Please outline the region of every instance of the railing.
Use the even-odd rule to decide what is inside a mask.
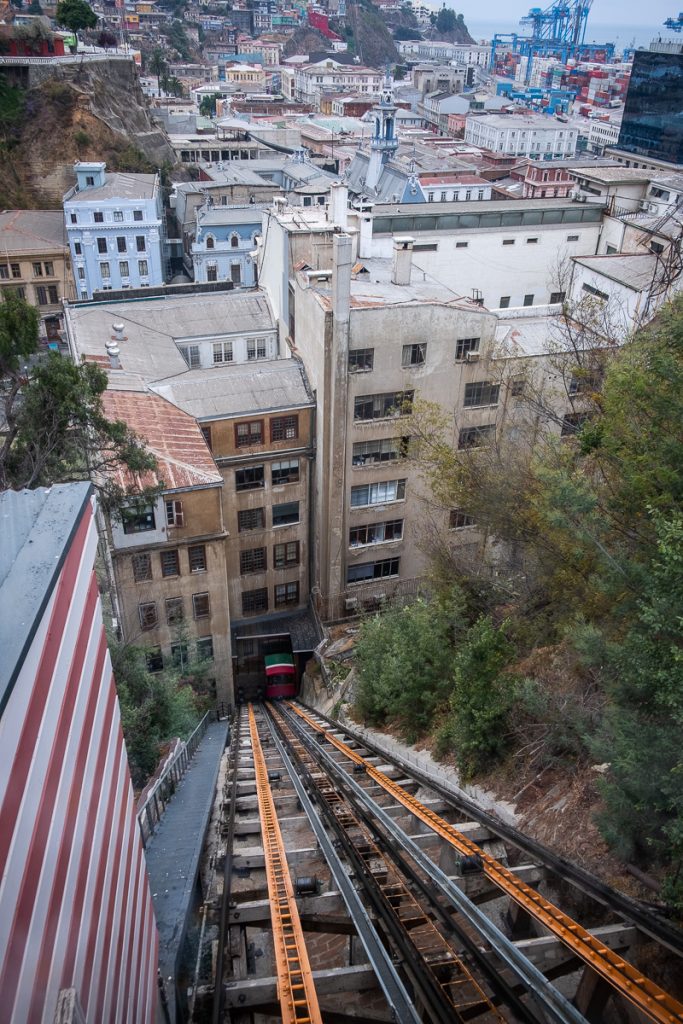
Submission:
[[[138,809],[137,817],[144,849],[152,835],[178,785],[182,779],[201,740],[207,729],[212,717],[211,712],[207,712],[185,743],[181,743],[164,769],[147,794],[144,804]]]
[[[0,65],[29,65],[34,66],[64,64],[117,60],[134,61],[133,54],[107,53],[98,54],[80,53],[46,57],[28,56],[0,56]]]
[[[364,614],[377,611],[397,600],[414,600],[425,590],[425,581],[423,577],[407,578],[387,577],[353,585],[340,595],[332,597],[317,596],[316,609],[321,621],[327,625]]]

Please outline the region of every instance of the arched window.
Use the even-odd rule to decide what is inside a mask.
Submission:
[[[231,248],[237,248],[239,245],[239,237],[236,233],[232,233],[230,241]]]
[[[209,249],[214,249],[215,245],[215,240],[213,236],[212,235],[208,235],[206,239],[206,248]]]

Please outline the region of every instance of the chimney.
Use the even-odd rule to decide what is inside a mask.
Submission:
[[[330,190],[331,201],[330,204],[331,222],[343,231],[347,231],[348,195],[348,187],[344,184],[340,182],[331,185]]]
[[[393,240],[392,283],[401,286],[406,286],[410,284],[413,246],[415,239],[409,236],[396,236]]]
[[[112,369],[121,369],[121,364],[119,356],[120,354],[120,350],[116,340],[113,339],[106,343],[106,349],[109,357],[110,367]]]
[[[369,259],[372,255],[372,226],[373,222],[372,209],[372,205],[368,206],[364,205],[359,212],[359,242],[358,255],[360,259]]]
[[[334,235],[333,240],[332,306],[335,321],[348,323],[350,316],[350,305],[352,254],[352,240],[350,235],[340,233]]]

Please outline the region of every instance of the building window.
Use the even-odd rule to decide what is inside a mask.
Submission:
[[[75,213],[70,213],[70,223],[72,224],[76,224],[77,222],[77,214]]]
[[[609,295],[606,293],[586,283],[582,284],[582,291],[590,295],[605,301],[609,301]]]
[[[148,602],[146,603],[140,603],[138,607],[139,611],[139,618],[141,629],[144,631],[150,630],[156,627],[158,623],[157,610],[156,602]]]
[[[239,248],[239,236],[235,233],[231,234],[230,244],[231,248]]]
[[[242,614],[245,615],[268,611],[268,592],[267,588],[260,588],[255,590],[242,592],[241,596],[242,606]]]
[[[561,436],[564,437],[576,435],[588,418],[586,413],[569,413],[564,416],[561,429]]]
[[[464,512],[460,509],[455,509],[450,511],[449,516],[449,530],[458,530],[473,526],[475,525],[474,517]]]
[[[537,244],[539,240],[538,237],[533,237],[531,238],[527,238],[526,241],[527,244]]]
[[[145,236],[136,236],[136,250],[139,252],[146,252],[146,241]]]
[[[265,483],[264,474],[264,467],[261,465],[235,471],[235,483],[237,491],[244,491],[263,487]]]
[[[503,239],[502,241],[502,245],[505,246],[514,245],[515,243],[515,239]]]
[[[181,501],[176,500],[165,501],[166,517],[166,522],[168,527],[182,527],[184,524],[183,506]]]
[[[179,558],[179,553],[177,549],[165,551],[160,552],[161,573],[163,578],[178,576],[180,573]]]
[[[273,486],[295,482],[299,480],[299,460],[296,459],[273,462],[271,468],[271,477]]]
[[[233,361],[233,345],[231,341],[226,341],[224,342],[218,342],[213,344],[213,360],[214,364],[229,363]]]
[[[207,264],[207,282],[210,283],[217,282],[217,267],[215,263]]]
[[[35,289],[36,294],[36,298],[38,305],[47,305],[48,303],[47,289],[43,286],[37,286]]]
[[[298,415],[291,415],[272,418],[270,420],[270,434],[271,442],[294,439],[298,439]]]
[[[20,264],[16,263],[12,263],[10,266],[12,277],[13,279],[17,279],[21,278],[21,269]]]
[[[417,343],[403,346],[402,353],[402,367],[420,366],[424,364],[426,360],[426,343]]]
[[[533,305],[534,298],[534,294],[525,294],[523,301],[523,306],[527,307]]]
[[[299,522],[299,501],[273,505],[272,510],[272,525],[275,526],[294,524]]]
[[[138,271],[140,276],[144,277],[148,276],[148,260],[138,260]]]
[[[273,549],[274,569],[280,569],[290,567],[299,564],[300,556],[300,548],[298,540],[290,542],[275,544]]]
[[[113,218],[114,222],[123,222],[124,219],[122,211],[114,211],[113,214]]]
[[[205,545],[193,545],[188,548],[188,556],[190,572],[195,573],[205,572],[207,568],[206,550]]]
[[[571,234],[567,236],[567,241],[570,242],[578,241],[579,239],[579,235],[577,234]]]
[[[464,406],[470,408],[484,406],[494,406],[498,404],[500,385],[484,381],[480,381],[466,384],[464,394]]]
[[[39,277],[43,277],[43,270],[41,262],[33,262],[33,275]]]
[[[455,248],[458,249],[463,249],[468,248],[469,243],[466,241],[458,241],[460,242],[456,242],[456,244]]]
[[[209,637],[202,637],[197,639],[196,646],[197,658],[201,661],[214,661],[214,654],[213,639],[210,635]]]
[[[478,353],[480,345],[480,338],[465,338],[456,340],[456,361],[460,361],[465,360],[470,353]]]
[[[241,265],[237,263],[231,263],[230,268],[230,279],[233,284],[238,285],[241,283]],[[258,358],[265,358],[265,350],[263,355]],[[264,345],[264,351],[265,349],[265,343]]]
[[[126,238],[122,236],[117,236],[117,251],[122,254],[127,252]]]
[[[122,278],[127,278],[129,275],[129,265],[128,261],[120,261],[119,266],[119,273]]]
[[[172,625],[182,622],[184,618],[183,597],[166,598],[165,604],[167,624]]]
[[[103,279],[106,279],[110,277],[110,266],[109,262],[101,262],[99,265],[100,274]]]
[[[400,479],[356,486],[351,488],[351,507],[363,507],[374,505],[390,503],[405,499],[405,479]]]
[[[143,221],[143,211],[141,210],[134,210],[133,215],[133,220],[139,222]]]
[[[367,524],[350,528],[349,545],[353,547],[367,546],[384,542],[401,540],[403,536],[403,519],[399,519],[379,523]]]
[[[483,446],[495,439],[495,423],[481,426],[471,427],[461,429],[459,433],[458,448],[462,450]]]
[[[104,221],[104,217],[103,212],[97,211],[95,212],[94,213],[94,222],[97,223],[103,223]]]
[[[238,510],[238,532],[243,532],[258,529],[263,529],[265,525],[265,520],[264,509],[262,508]]]
[[[244,550],[240,552],[240,574],[243,575],[266,571],[267,567],[266,547],[260,547],[258,548]]]
[[[189,368],[199,368],[201,365],[200,351],[198,345],[192,345],[188,346],[177,346],[180,352]]]
[[[125,534],[132,534],[142,532],[150,531],[155,529],[155,520],[153,506],[151,505],[126,507],[121,510],[122,523]]]
[[[299,582],[295,581],[276,585],[274,589],[275,603],[276,608],[285,607],[289,605],[295,605],[299,603]]]
[[[511,296],[501,296],[499,303],[499,308],[509,308],[510,304]]]
[[[98,254],[107,254],[107,239],[103,237],[98,237],[96,241],[97,241],[97,246]]]
[[[410,390],[357,397],[354,402],[354,420],[363,421],[390,417],[411,415],[414,391]]]
[[[153,673],[157,673],[163,671],[163,659],[160,646],[157,646],[149,649],[145,654],[146,667],[148,672]]]
[[[210,601],[208,592],[203,593],[196,594],[192,594],[193,614],[195,620],[210,617]]]
[[[7,264],[0,264],[0,280],[9,280],[9,269]]]
[[[397,558],[385,559],[368,563],[362,563],[350,566],[347,572],[347,583],[350,584],[367,581],[375,579],[380,579],[399,575],[399,566],[400,560]]]
[[[132,565],[133,577],[135,582],[144,582],[152,580],[152,562],[150,553],[140,553],[132,556],[131,561]]]
[[[235,443],[237,448],[263,444],[263,420],[245,422],[235,424]]]
[[[211,235],[206,236],[206,249],[211,250],[215,249],[215,238]]]
[[[263,359],[266,358],[266,340],[250,338],[251,339],[247,339],[247,360]]]
[[[373,370],[374,360],[374,348],[350,350],[348,354],[348,368],[349,372],[368,372]]]
[[[368,464],[393,461],[406,456],[410,441],[410,437],[402,437],[354,443],[352,454],[352,465],[361,466]]]

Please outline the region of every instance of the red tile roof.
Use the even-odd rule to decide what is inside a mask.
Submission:
[[[142,439],[147,449],[156,457],[158,464],[156,474],[146,474],[144,479],[134,478],[129,472],[120,470],[116,473],[117,483],[125,489],[143,486],[154,486],[162,482],[165,490],[186,489],[196,486],[222,483],[222,480],[196,420],[159,396],[144,392],[106,390],[102,397],[103,410],[109,419],[123,421]]]

